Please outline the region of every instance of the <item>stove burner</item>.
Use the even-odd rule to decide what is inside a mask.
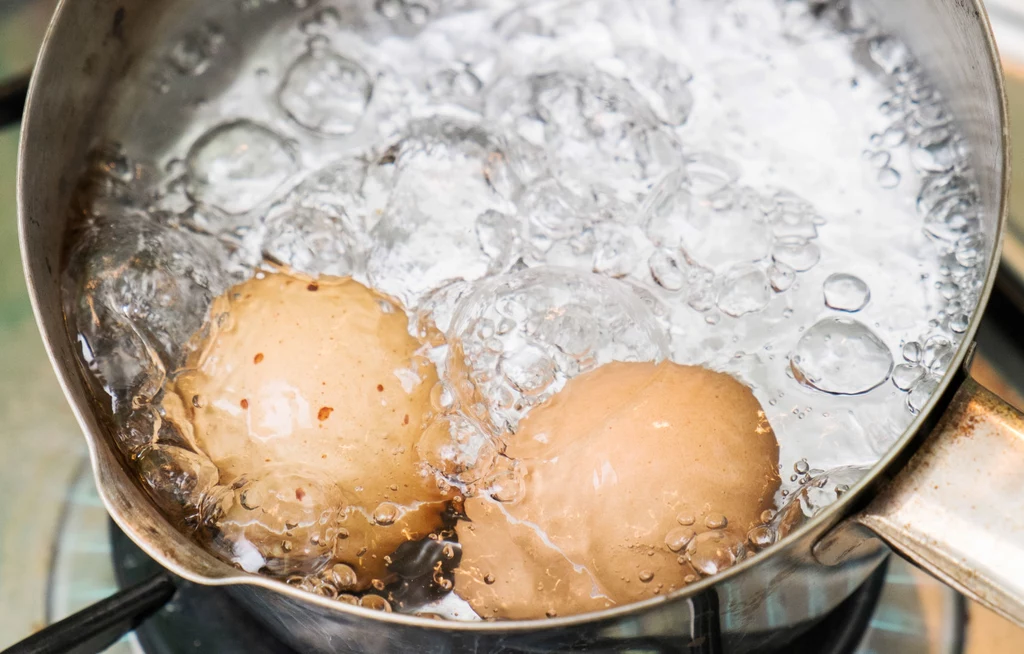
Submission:
[[[197,585],[178,579],[176,596],[168,608],[154,615],[136,630],[137,639],[146,654],[174,654],[215,651],[221,654],[291,654],[292,650],[278,641],[232,599],[224,589]],[[797,632],[781,632],[770,637],[771,652],[830,654],[856,653],[867,632],[886,581],[888,563],[885,563],[849,598],[817,624]],[[112,522],[110,532],[116,580],[122,588],[132,586],[160,572],[162,568],[135,546]],[[716,638],[717,618],[712,610],[704,626],[711,635],[697,650],[687,648],[687,653],[718,654],[723,651],[720,639]],[[628,651],[655,654],[674,654],[681,651],[678,643],[653,642],[650,638],[642,643],[629,643]]]
[[[177,592],[167,607],[154,615],[136,629],[136,637],[145,654],[181,654],[189,652],[216,652],[220,654],[292,654],[293,650],[281,643],[245,611],[238,606],[230,595],[222,588],[197,585],[175,577]],[[115,577],[120,588],[128,588],[160,572],[164,569],[138,548],[114,523],[109,522]]]
[[[108,654],[186,654],[190,652],[223,652],[227,654],[288,654],[293,651],[265,631],[224,589],[197,586],[173,577],[148,557],[111,524],[98,495],[86,460],[69,486],[66,503],[53,542],[51,562],[46,590],[46,622],[53,626],[21,642],[10,651],[31,654],[46,652],[104,652]],[[963,644],[965,603],[954,591],[894,556],[889,559],[888,571],[879,571],[845,603],[819,623],[795,630],[759,634],[740,643],[716,640],[717,611],[714,593],[692,598],[701,610],[698,616],[699,633],[713,636],[685,650],[686,654],[721,652],[768,643],[757,652],[855,652],[859,654],[960,654]],[[678,637],[629,642],[629,650],[637,654],[674,654],[682,650]],[[151,613],[138,629],[108,648],[130,619],[138,626],[140,613]],[[622,641],[591,643],[591,652],[616,653],[624,648]],[[85,633],[98,634],[104,628],[106,640],[93,647],[82,641]],[[140,611],[150,599],[158,607],[173,593],[174,599],[160,611]],[[123,618],[117,630],[111,619]]]

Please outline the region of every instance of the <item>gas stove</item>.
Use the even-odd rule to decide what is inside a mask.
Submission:
[[[959,595],[894,556],[848,600],[821,622],[804,632],[773,635],[774,652],[824,654],[869,653],[934,654],[960,652],[965,632],[966,603]],[[96,493],[88,466],[83,464],[70,487],[60,525],[55,537],[53,562],[47,582],[47,622],[65,616],[97,600],[160,574],[162,569],[130,542],[109,520]],[[170,604],[143,623],[135,632],[106,651],[118,654],[176,654],[184,652],[217,652],[221,654],[283,654],[292,652],[260,628],[224,591],[176,580],[177,592]],[[677,644],[646,641],[630,648],[631,652],[657,654],[681,651]],[[720,644],[710,642],[700,651],[709,654],[723,651]]]
[[[42,627],[147,579],[160,580],[165,573],[112,525],[100,501],[90,473],[85,445],[50,367],[37,332],[22,277],[17,242],[15,195],[17,119],[31,64],[55,1],[51,0],[0,0],[0,175],[0,371],[0,433],[7,455],[0,457],[0,496],[10,499],[0,504],[0,649],[10,646]],[[776,652],[941,654],[965,651],[972,654],[1016,651],[1024,632],[964,600],[960,595],[894,556],[848,600],[820,623],[801,632],[772,635]],[[227,592],[175,580],[175,598],[131,633],[102,650],[113,653],[176,654],[190,652],[262,654],[290,652],[233,602]],[[1024,396],[1024,343],[1014,339],[1012,325],[1024,315],[1024,196],[1013,196],[1020,220],[1012,220],[1000,287],[978,337],[981,353],[974,372],[989,386],[1013,402]],[[990,0],[996,30],[1007,59],[1011,102],[1024,107],[1024,3]],[[671,643],[643,642],[629,651],[657,653],[681,651]],[[711,636],[698,651],[719,652],[721,645]]]

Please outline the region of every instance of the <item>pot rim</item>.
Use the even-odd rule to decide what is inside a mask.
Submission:
[[[246,573],[223,561],[227,573],[221,577],[208,577],[170,560],[113,506],[105,482],[105,470],[99,459],[97,441],[100,436],[91,432],[83,409],[74,402],[69,380],[61,372],[54,345],[47,337],[35,278],[29,265],[30,255],[27,238],[26,198],[29,192],[24,176],[28,151],[26,140],[36,112],[32,110],[43,92],[34,75],[29,89],[20,137],[17,177],[17,193],[19,238],[23,269],[37,325],[42,335],[48,358],[87,442],[90,461],[99,495],[109,515],[140,549],[172,573],[193,583],[208,586],[249,586],[262,588],[320,608],[384,623],[431,630],[468,633],[491,633],[536,632],[608,621],[638,613],[703,593],[722,583],[745,573],[791,543],[814,532],[828,529],[864,500],[865,491],[875,484],[883,473],[897,465],[914,439],[939,407],[949,387],[960,374],[960,367],[974,345],[974,339],[995,283],[1007,220],[1010,176],[1010,154],[1008,108],[1001,63],[988,14],[981,0],[971,0],[983,32],[990,71],[999,100],[1000,142],[1002,153],[998,217],[988,270],[978,303],[951,364],[925,406],[898,439],[855,485],[834,503],[806,521],[779,542],[722,572],[663,596],[592,612],[552,618],[499,621],[444,621],[415,615],[381,612],[315,595],[263,575]],[[36,68],[43,69],[49,52],[56,46],[54,32],[70,0],[60,0],[41,46]]]

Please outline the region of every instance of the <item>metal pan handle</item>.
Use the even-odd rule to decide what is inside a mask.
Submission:
[[[162,572],[134,586],[121,591],[47,627],[0,653],[6,654],[99,654],[166,604],[175,594],[175,582],[169,573]]]
[[[1024,625],[1024,415],[968,376],[956,393],[942,419],[910,461],[864,510],[852,518],[854,523],[875,533],[897,551],[965,595],[1018,624]]]

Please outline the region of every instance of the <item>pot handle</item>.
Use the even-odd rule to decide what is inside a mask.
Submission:
[[[895,550],[963,594],[1024,627],[1024,415],[968,376],[955,394],[945,414],[924,443],[867,508],[853,517],[853,521],[882,538]]]
[[[0,653],[0,654],[93,654],[102,652],[166,604],[175,594],[175,581],[168,572],[161,573],[119,592],[43,629]]]

